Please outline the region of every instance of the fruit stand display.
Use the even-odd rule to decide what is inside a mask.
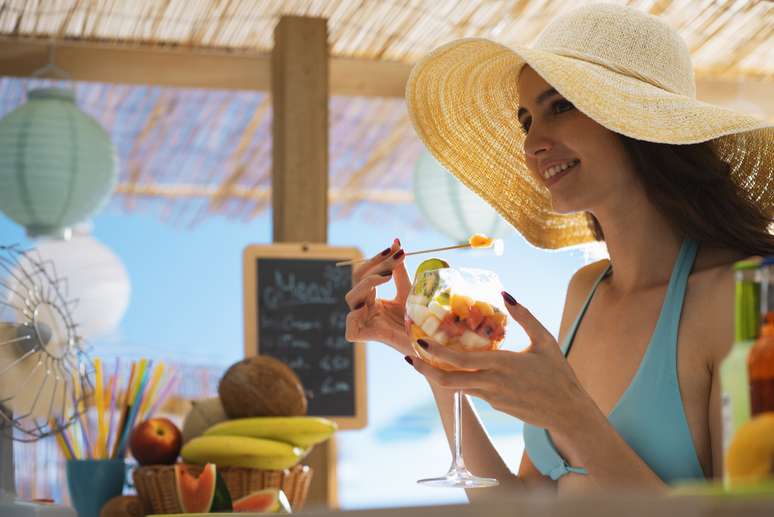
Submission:
[[[337,429],[337,425],[328,419],[306,416],[307,402],[303,386],[294,372],[281,361],[267,356],[255,356],[237,362],[228,369],[220,380],[217,398],[192,402],[192,408],[185,418],[182,431],[166,418],[153,418],[135,426],[130,439],[130,451],[140,466],[132,473],[137,497],[123,496],[110,501],[103,509],[104,517],[132,517],[136,515],[223,512],[258,512],[291,513],[303,507],[313,472],[303,461],[315,446],[328,440]]]

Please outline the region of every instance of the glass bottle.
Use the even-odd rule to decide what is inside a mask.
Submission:
[[[736,430],[744,423],[750,419],[750,391],[747,367],[748,355],[755,341],[759,328],[760,294],[759,270],[761,258],[739,261],[734,265],[735,275],[735,340],[730,351],[720,365],[722,400],[723,442],[724,455]]]
[[[763,262],[761,268],[761,329],[758,337],[749,352],[747,362],[750,387],[750,394],[751,416],[755,416],[761,413],[774,410],[774,257],[766,257]]]

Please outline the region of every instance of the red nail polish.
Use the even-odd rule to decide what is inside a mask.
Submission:
[[[514,306],[518,305],[518,304],[514,298],[508,293],[504,291],[500,293],[504,299],[509,305]]]
[[[391,248],[387,248],[381,252],[382,257],[383,256],[387,256],[391,251]]]
[[[421,339],[420,338],[417,342],[419,346],[426,350],[429,348],[429,344],[425,341]]]
[[[381,276],[388,277],[392,275],[392,271],[387,271],[379,273],[380,275]]]
[[[406,356],[404,356],[404,358],[408,364],[412,365],[413,367],[413,361],[410,357]]]
[[[404,254],[404,250],[400,249],[402,250],[400,250],[394,254],[392,258],[395,260],[397,260],[401,258]]]

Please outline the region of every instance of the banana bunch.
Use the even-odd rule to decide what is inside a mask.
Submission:
[[[180,454],[186,462],[201,464],[209,462],[222,466],[247,467],[268,470],[279,470],[293,467],[310,452],[313,446],[330,438],[337,428],[336,423],[321,417],[253,417],[225,421],[208,428],[203,435],[195,438],[186,443]]]

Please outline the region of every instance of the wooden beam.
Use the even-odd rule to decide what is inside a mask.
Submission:
[[[210,198],[222,192],[221,188],[216,186],[189,184],[133,184],[125,182],[118,184],[113,194],[129,197],[148,198],[179,199]],[[350,189],[330,188],[328,192],[328,200],[330,204],[339,204],[363,202],[382,204],[406,204],[415,202],[412,191],[399,189]],[[222,193],[226,199],[231,198],[247,199],[259,202],[264,202],[270,200],[272,195],[270,188],[250,188],[239,186],[231,186]]]
[[[55,46],[55,63],[75,80],[127,84],[144,84],[181,88],[202,88],[226,90],[248,90],[269,91],[271,82],[271,54],[265,53],[166,47],[143,44],[132,45],[74,41],[58,41]],[[350,96],[402,97],[411,65],[404,63],[334,57],[330,59],[330,94]],[[0,76],[27,77],[47,63],[50,41],[37,39],[0,37]]]

